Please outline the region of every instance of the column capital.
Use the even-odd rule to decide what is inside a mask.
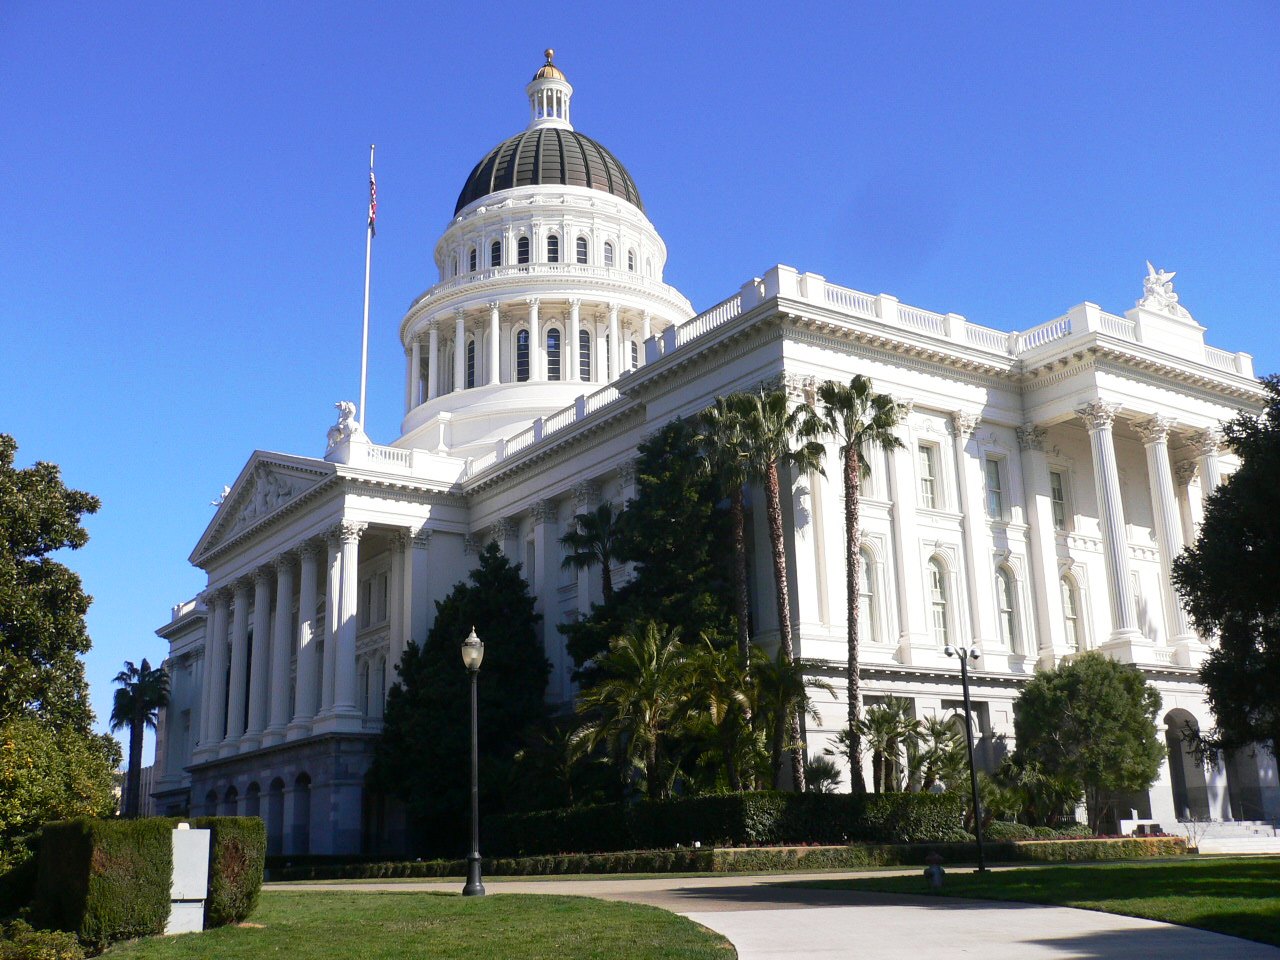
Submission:
[[[535,310],[539,307],[541,300],[539,297],[529,297],[525,299],[525,303]]]
[[[554,521],[558,515],[558,506],[555,500],[545,499],[534,503],[531,508],[531,515],[535,524],[541,524]]]
[[[234,593],[234,599],[239,600],[242,596],[247,600],[249,594],[254,584],[256,574],[251,574],[240,577],[234,581],[232,585]]]
[[[1024,451],[1044,451],[1047,432],[1044,428],[1039,427],[1029,421],[1020,426],[1015,431],[1020,449]]]
[[[275,560],[269,563],[259,567],[253,572],[253,580],[255,587],[262,585],[269,585],[273,582],[275,574],[274,568]]]
[[[457,306],[452,310],[456,321],[461,321],[464,319],[466,311],[464,306]]]
[[[968,439],[972,434],[981,420],[980,415],[967,411],[960,410],[951,413],[951,422],[954,434],[963,441]]]
[[[292,568],[296,560],[295,552],[291,550],[286,550],[277,556],[272,562],[278,575],[282,572],[293,569]]]
[[[516,533],[516,525],[511,519],[505,518],[500,518],[490,525],[487,531],[487,535],[486,540],[498,542],[500,546],[505,539],[512,536]]]
[[[330,543],[335,546],[351,543],[358,543],[368,526],[366,523],[349,520],[343,520],[331,527],[326,536]]]
[[[1215,427],[1193,433],[1189,439],[1191,444],[1199,456],[1205,457],[1219,455],[1223,444],[1223,436],[1221,430]]]
[[[1111,428],[1117,413],[1120,408],[1120,404],[1110,403],[1097,398],[1077,409],[1076,413],[1084,419],[1087,427],[1090,432]]]
[[[633,458],[621,461],[617,468],[619,476],[623,484],[629,484],[634,482],[637,470],[637,460]]]
[[[486,301],[486,306],[492,311],[500,310],[501,302],[497,300]]]
[[[609,317],[611,321],[616,318],[620,308],[620,304],[617,302],[609,302],[607,306]]]
[[[582,302],[583,302],[581,298],[571,298],[568,302],[571,310],[576,310],[580,309]]]
[[[1133,427],[1139,434],[1145,446],[1163,442],[1167,442],[1170,432],[1176,424],[1172,419],[1161,414],[1157,414],[1142,421],[1133,422]]]
[[[325,547],[323,543],[316,539],[310,539],[301,543],[296,549],[298,555],[303,561],[312,560],[324,555]]]
[[[475,537],[470,534],[466,534],[463,540],[464,554],[474,555],[478,553],[478,543]]]
[[[207,609],[212,609],[214,605],[220,602],[229,602],[231,597],[230,592],[225,585],[221,587],[207,589],[199,595],[199,599],[204,603]]]
[[[1194,459],[1178,461],[1174,466],[1173,472],[1179,484],[1184,487],[1188,485],[1195,476],[1197,472],[1198,466]]]
[[[422,327],[429,333],[434,333],[438,332],[439,324],[439,320],[437,316],[432,316],[423,322]]]
[[[571,491],[576,508],[580,511],[585,507],[599,503],[602,490],[600,483],[592,479],[575,484]]]
[[[388,539],[393,547],[398,548],[402,550],[407,544],[411,535],[407,528],[395,528],[387,533]]]

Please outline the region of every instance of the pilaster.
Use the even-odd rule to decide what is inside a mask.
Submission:
[[[998,651],[1006,655],[1011,652],[1004,645],[996,628],[993,599],[990,587],[994,576],[991,559],[993,550],[989,526],[984,519],[983,480],[979,457],[969,455],[968,448],[980,419],[979,415],[966,411],[955,411],[951,416],[954,460],[958,482],[965,548],[964,561],[972,639],[988,658]]]
[[[1024,489],[1026,497],[1031,549],[1030,563],[1036,623],[1038,666],[1050,670],[1060,658],[1073,652],[1067,642],[1061,596],[1049,473],[1045,450],[1046,431],[1029,422],[1017,429]]]

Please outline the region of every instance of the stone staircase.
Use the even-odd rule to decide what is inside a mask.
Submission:
[[[1274,823],[1267,821],[1225,821],[1206,824],[1199,842],[1199,851],[1203,854],[1280,854],[1280,839]]]

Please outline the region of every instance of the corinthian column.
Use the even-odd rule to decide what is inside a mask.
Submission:
[[[487,304],[490,310],[489,323],[488,368],[487,384],[494,385],[500,383],[500,306],[498,301],[492,301]]]
[[[302,545],[300,552],[299,619],[294,715],[289,732],[290,739],[305,735],[317,710],[321,680],[316,633],[316,615],[321,563],[325,556],[324,548],[313,540]]]
[[[1202,496],[1206,500],[1221,482],[1219,455],[1222,444],[1222,433],[1215,428],[1203,431],[1195,435],[1192,439],[1197,451],[1200,469]]]
[[[428,399],[436,399],[440,394],[439,359],[439,343],[438,320],[432,319],[427,323],[428,333]]]
[[[410,389],[406,404],[406,414],[420,404],[421,390],[421,342],[415,334],[411,344],[410,375]]]
[[[545,379],[545,350],[540,329],[539,306],[541,301],[537,298],[527,298],[526,302],[529,308],[528,320],[530,343],[529,362],[530,366],[529,377],[530,381],[539,381]]]
[[[204,697],[200,707],[200,744],[203,751],[215,750],[224,736],[226,719],[225,707],[227,692],[226,681],[227,659],[227,634],[230,611],[230,596],[224,588],[212,592],[206,601],[210,614],[205,642],[203,690]]]
[[[267,717],[267,675],[270,661],[271,631],[270,611],[273,574],[269,568],[261,567],[254,574],[255,591],[252,640],[250,654],[248,717],[244,749],[256,749],[260,744]]]
[[[454,379],[453,388],[455,392],[466,388],[465,375],[466,371],[465,360],[465,316],[462,308],[457,308],[455,312],[454,339]]]
[[[232,613],[231,666],[227,703],[226,737],[220,750],[222,756],[237,752],[239,741],[245,730],[246,686],[248,668],[248,630],[249,580],[241,579],[235,583]]]
[[[951,415],[954,452],[961,506],[962,526],[966,548],[964,557],[972,638],[984,651],[1000,638],[995,626],[995,610],[991,602],[991,592],[979,585],[991,583],[993,578],[991,537],[982,501],[982,479],[980,459],[967,453],[967,445],[981,418],[967,411],[955,411]]]
[[[568,302],[570,307],[567,343],[564,355],[567,359],[568,365],[566,380],[575,381],[580,380],[580,313],[581,299],[572,299]]]
[[[1162,589],[1168,633],[1174,641],[1194,640],[1194,633],[1172,586],[1172,563],[1184,546],[1168,448],[1168,436],[1173,423],[1163,416],[1157,415],[1134,426],[1143,440],[1146,453],[1150,487],[1155,516],[1162,576]]]
[[[1016,430],[1021,454],[1021,465],[1031,539],[1030,564],[1035,600],[1035,612],[1037,625],[1039,666],[1049,669],[1053,667],[1058,657],[1071,652],[1065,633],[1057,560],[1056,533],[1053,520],[1049,471],[1045,451],[1046,430],[1028,422]]]
[[[1084,419],[1090,439],[1095,487],[1101,525],[1112,626],[1111,638],[1114,642],[1140,638],[1132,594],[1126,528],[1116,461],[1112,428],[1118,405],[1095,399],[1076,412]]]
[[[289,691],[290,663],[296,638],[292,632],[292,614],[294,583],[294,557],[286,553],[276,559],[276,609],[271,641],[271,664],[269,709],[268,714],[269,724],[263,735],[262,743],[265,747],[283,741],[290,718]]]
[[[611,302],[608,306],[609,338],[608,377],[610,381],[615,380],[619,377],[621,370],[620,359],[622,355],[621,346],[621,334],[619,316],[619,305]]]
[[[339,547],[339,578],[337,630],[336,634],[334,698],[332,711],[335,718],[359,716],[356,700],[357,667],[356,662],[356,644],[358,625],[358,545],[366,524],[343,520],[336,531]]]

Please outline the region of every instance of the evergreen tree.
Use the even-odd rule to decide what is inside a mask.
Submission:
[[[459,854],[464,846],[465,831],[458,828],[468,809],[470,774],[470,678],[461,660],[460,646],[473,627],[486,646],[478,681],[481,809],[487,816],[507,809],[515,755],[546,718],[544,699],[549,670],[537,629],[540,618],[518,565],[513,565],[491,543],[479,557],[479,566],[438,605],[435,621],[423,646],[409,645],[398,667],[399,679],[389,692],[382,735],[376,747],[370,778],[371,786],[404,802],[424,848],[431,853]]]
[[[1266,744],[1273,752],[1280,741],[1280,589],[1280,484],[1280,377],[1272,375],[1264,379],[1269,401],[1262,416],[1243,414],[1224,426],[1225,441],[1242,459],[1242,466],[1209,497],[1198,540],[1175,561],[1173,581],[1199,633],[1217,640],[1200,672],[1217,725],[1211,739],[1226,749],[1238,749],[1255,742]]]

